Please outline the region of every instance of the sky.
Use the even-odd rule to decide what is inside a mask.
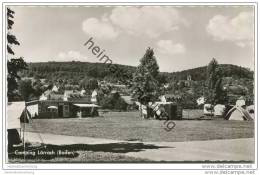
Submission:
[[[104,52],[114,63],[137,66],[145,51],[149,47],[154,48],[154,53],[161,71],[166,72],[173,72],[207,65],[213,57],[221,64],[233,64],[249,68],[254,70],[254,10],[253,6],[79,6],[62,6],[55,7],[47,6],[11,6],[10,8],[15,11],[14,25],[11,31],[17,38],[21,46],[14,46],[13,49],[16,55],[24,57],[25,61],[30,62],[65,61],[100,62],[99,59],[83,44],[92,37],[93,45],[100,47]]]

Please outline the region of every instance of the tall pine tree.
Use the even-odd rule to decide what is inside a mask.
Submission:
[[[219,68],[217,60],[214,57],[209,64],[207,68],[207,78],[208,76],[207,83],[207,89],[206,96],[207,102],[213,105],[226,103],[227,99],[226,93],[223,89],[222,78],[223,77],[221,69]]]
[[[140,59],[140,64],[137,68],[136,72],[134,73],[133,80],[133,86],[132,84],[133,92],[133,98],[137,99],[140,104],[146,106],[147,114],[147,118],[151,117],[151,111],[149,107],[149,102],[153,102],[157,100],[159,95],[159,83],[158,81],[159,67],[155,58],[153,49],[149,48],[148,47],[145,54],[141,60]],[[141,115],[143,115],[142,112]]]

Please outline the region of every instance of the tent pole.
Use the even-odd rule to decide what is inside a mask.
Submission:
[[[23,120],[24,124],[23,131],[23,139],[24,153],[24,161],[25,159],[25,122],[26,118],[27,108],[25,104],[24,118],[24,122]]]

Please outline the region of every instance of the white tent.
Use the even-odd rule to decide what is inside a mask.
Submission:
[[[218,104],[214,106],[214,115],[217,116],[222,116],[224,114],[225,110],[225,105]]]
[[[203,114],[204,113],[206,115],[213,115],[214,110],[213,107],[214,109],[213,105],[209,104],[204,104]]]
[[[27,114],[28,112],[26,109],[26,113],[24,113],[25,109],[25,102],[23,101],[20,102],[9,102],[7,106],[7,123],[8,141],[8,150],[9,152],[13,145],[16,145],[21,143],[21,123],[21,119],[23,119],[23,121],[27,121],[22,118],[20,117],[26,117],[26,120],[28,116],[22,114]]]
[[[241,120],[239,121],[248,120],[253,120],[253,119],[248,112],[249,111],[247,111],[243,108],[239,106],[235,105],[237,106],[235,106],[231,109],[230,109],[225,118],[228,120]]]
[[[30,112],[27,108],[29,107],[27,106],[26,108],[25,102],[21,101],[19,102],[8,102],[7,111],[7,129],[14,129],[21,128],[20,126],[20,122],[27,123],[31,120],[31,116],[32,117]]]
[[[7,129],[17,129],[21,128],[20,123],[20,118],[25,108],[25,102],[9,102],[7,108]]]
[[[29,105],[28,104],[27,109],[31,115],[32,118],[36,116],[34,115],[38,115],[38,104],[32,104],[34,105]]]
[[[46,94],[42,94],[39,99],[41,101],[49,99],[44,95]]]
[[[13,145],[17,145],[21,143],[21,122],[26,123],[27,123],[30,121],[31,115],[29,109],[28,111],[28,107],[30,107],[30,110],[35,112],[36,111],[35,107],[36,109],[35,105],[29,106],[26,107],[26,103],[23,101],[19,101],[21,102],[8,102],[7,109],[7,115],[6,119],[7,119],[8,145],[8,152],[12,150]],[[23,140],[25,139],[24,130],[23,131]]]

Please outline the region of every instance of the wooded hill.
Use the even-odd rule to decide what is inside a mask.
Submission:
[[[120,69],[118,74],[114,74],[110,72],[108,64],[101,63],[79,62],[71,61],[73,62],[46,62],[28,63],[28,70],[22,71],[21,74],[22,77],[30,77],[45,78],[50,80],[65,79],[72,79],[76,84],[80,80],[86,77],[96,78],[97,79],[102,80],[104,79],[111,82],[115,82],[119,79],[123,71],[125,74],[129,74],[130,79],[135,71],[136,67],[124,65],[117,64],[118,69]],[[160,74],[166,82],[173,80],[171,79],[180,80],[186,80],[188,75],[192,75],[192,80],[199,81],[206,80],[207,73],[207,66],[202,66],[204,67],[200,67],[171,73],[165,72],[160,73]],[[246,68],[239,66],[228,64],[220,64],[219,66],[221,69],[224,77],[231,77],[235,79],[245,78],[253,80],[254,72]]]
[[[252,79],[253,81],[254,73],[254,72],[248,69],[243,67],[230,64],[220,64],[219,67],[224,77],[231,77],[235,79],[243,78]],[[175,76],[177,80],[182,80],[186,79],[187,75],[191,75],[193,80],[197,81],[206,80],[207,78],[207,66],[202,66],[204,67],[201,67],[190,69],[185,70],[171,73],[172,76]]]

